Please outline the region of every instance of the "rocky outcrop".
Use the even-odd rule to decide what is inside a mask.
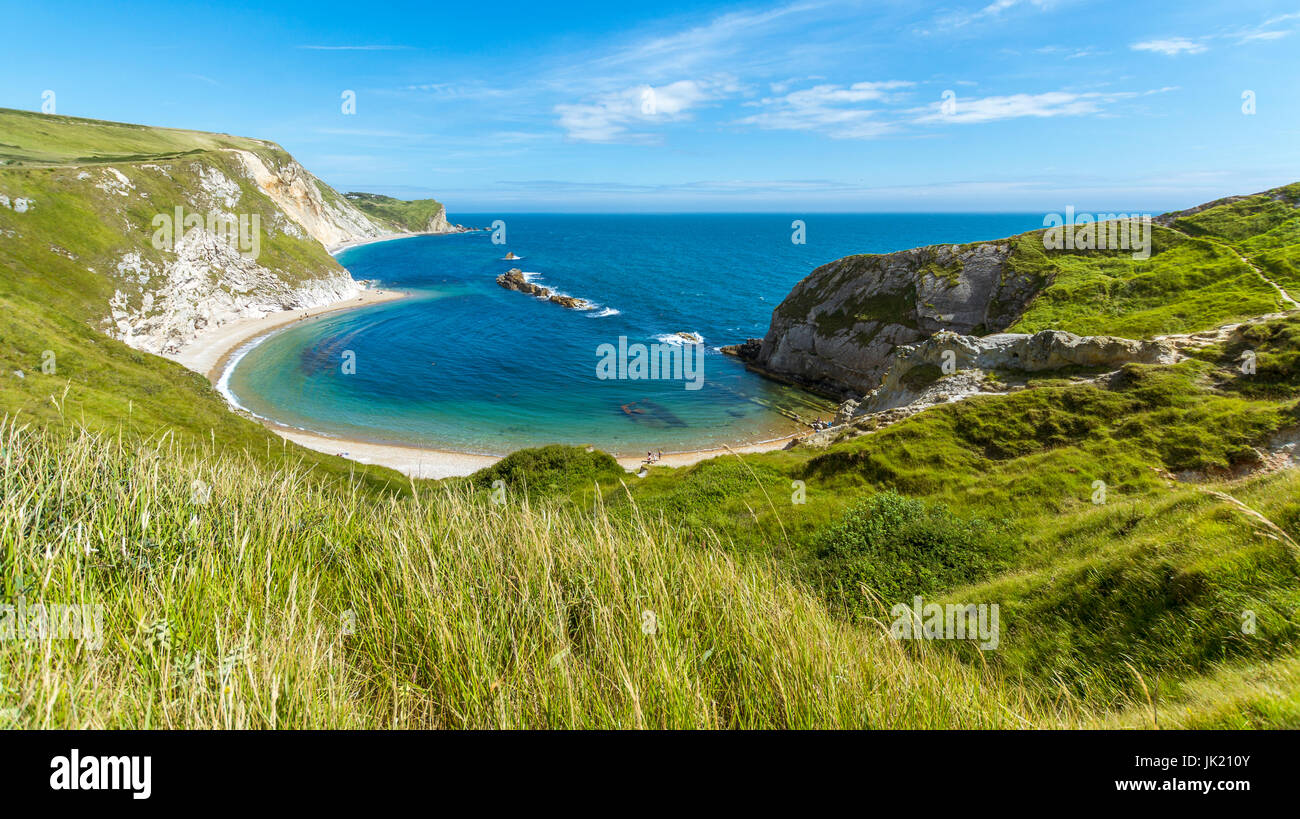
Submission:
[[[90,273],[97,286],[85,289],[83,311],[98,329],[141,350],[173,357],[204,331],[233,321],[294,309],[320,306],[355,297],[361,288],[322,246],[388,235],[393,229],[370,217],[323,183],[275,145],[254,140],[239,140],[244,146],[192,151],[180,156],[149,161],[62,167],[48,170],[9,167],[0,171],[0,231],[6,238],[0,265],[26,274],[73,281]],[[75,198],[97,223],[80,225],[75,244],[48,232],[47,223],[29,218],[54,198]]]
[[[304,229],[309,236],[326,247],[360,239],[375,238],[390,233],[390,229],[372,220],[346,199],[336,194],[327,200],[322,183],[294,160],[288,158],[277,164],[271,159],[246,150],[228,149],[241,163],[246,174],[269,199],[290,218]]]
[[[448,234],[470,232],[475,229],[459,224],[452,224],[447,221],[446,216],[445,207],[440,206],[434,215],[429,219],[424,232],[434,234]]]
[[[1038,373],[1076,368],[1083,370],[1114,369],[1128,363],[1169,364],[1179,359],[1175,345],[1168,341],[1142,341],[1106,336],[1081,337],[1067,332],[1046,330],[1032,335],[1004,333],[978,337],[944,331],[916,344],[902,346],[895,351],[879,386],[857,403],[852,415],[879,412],[913,404],[937,389],[948,401],[981,390],[987,373],[1011,374]]]
[[[548,289],[528,281],[522,271],[517,268],[513,268],[505,273],[498,276],[495,281],[503,288],[523,293],[558,304],[566,308],[583,310],[590,309],[591,304],[585,300],[555,293]]]
[[[226,241],[204,230],[194,230],[176,240],[173,258],[153,259],[136,252],[125,254],[116,272],[129,282],[139,285],[138,291],[128,285],[117,289],[109,305],[108,333],[135,348],[166,356],[176,355],[203,330],[241,319],[260,317],[282,311],[323,306],[356,296],[362,288],[345,270],[323,271],[319,276],[295,282],[288,281],[276,271],[244,257]]]
[[[842,402],[829,426],[800,438],[796,446],[821,448],[882,429],[927,409],[982,394],[1003,394],[1028,388],[1031,374],[1054,372],[1078,382],[1094,383],[1109,388],[1127,363],[1172,364],[1183,358],[1177,339],[1141,341],[1105,336],[1082,337],[1062,331],[1042,331],[1033,335],[1001,333],[982,338],[943,331],[919,343],[898,347],[879,386],[864,397],[852,397]]]
[[[97,187],[114,201],[114,210],[126,216],[155,207],[140,192],[164,184],[167,200],[183,214],[202,215],[206,224],[190,227],[175,224],[177,210],[160,214],[170,220],[167,241],[160,243],[150,224],[125,233],[140,238],[137,245],[122,251],[110,270],[117,282],[103,325],[105,331],[136,348],[161,355],[176,355],[202,331],[234,321],[295,309],[321,306],[356,296],[362,288],[321,246],[384,235],[387,231],[317,179],[284,152],[226,149],[182,162],[106,168]],[[256,216],[259,221],[247,237],[253,243],[244,247],[212,225],[213,216],[235,220]]]
[[[775,311],[767,335],[756,346],[753,340],[732,350],[758,369],[823,391],[864,394],[877,387],[896,347],[917,342],[941,330],[978,334],[1000,331],[1010,325],[1041,286],[1041,282],[1018,276],[1007,268],[1008,242],[931,246],[887,254],[850,256],[818,268],[797,285]]]

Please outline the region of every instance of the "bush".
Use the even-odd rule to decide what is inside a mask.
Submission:
[[[625,472],[613,457],[601,451],[587,451],[583,448],[558,445],[550,445],[545,447],[516,451],[495,464],[473,474],[469,479],[475,487],[490,489],[495,480],[503,480],[510,492],[527,493],[535,496],[564,495],[580,487],[590,487],[593,482],[600,479],[619,479],[625,476]]]
[[[885,605],[910,601],[914,595],[934,595],[983,578],[1006,566],[1010,547],[1009,540],[999,528],[980,518],[965,519],[952,514],[945,505],[933,505],[888,491],[851,506],[837,521],[820,531],[814,541],[815,552],[823,562],[823,574],[831,600],[857,613],[877,613],[877,607],[862,590],[866,589],[880,597]]]

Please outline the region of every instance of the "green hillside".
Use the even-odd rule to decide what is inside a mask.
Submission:
[[[95,650],[68,640],[0,641],[0,724],[27,727],[1152,727],[1300,727],[1300,478],[1287,449],[1300,438],[1300,315],[1290,312],[1205,341],[1176,365],[1128,365],[1116,373],[1038,373],[1025,385],[940,406],[833,446],[720,458],[634,478],[605,455],[561,446],[521,452],[470,478],[428,483],[301,449],[231,411],[201,376],[104,334],[107,305],[124,288],[139,297],[160,283],[118,267],[127,251],[160,264],[143,229],[151,213],[211,187],[217,170],[277,229],[264,251],[278,281],[301,282],[337,269],[317,240],[292,234],[277,203],[239,174],[231,150],[248,150],[291,177],[292,159],[268,142],[0,111],[0,194],[33,200],[30,210],[0,209],[0,547],[0,593],[6,601],[102,605],[105,642]],[[1034,252],[1031,233],[1015,258],[1045,284],[1018,325],[1153,335],[1287,309],[1297,243],[1296,185],[1168,217],[1151,259]],[[997,648],[982,652],[970,640],[892,640],[890,607],[919,595],[927,602],[999,605],[1002,626]],[[134,184],[130,197],[117,192],[109,165]],[[345,199],[316,180],[326,206]]]
[[[86,165],[180,158],[202,152],[230,148],[249,150],[265,150],[276,146],[268,142],[220,134],[43,114],[0,107],[0,165],[36,167],[66,165]]]
[[[152,246],[153,218],[178,206],[201,212],[210,206],[203,184],[220,172],[238,194],[239,210],[259,214],[265,227],[258,262],[276,280],[289,286],[344,272],[318,241],[288,231],[283,211],[241,173],[228,147],[256,154],[271,167],[286,166],[293,158],[272,143],[220,135],[0,110],[0,136],[7,164],[0,166],[0,192],[11,203],[22,197],[32,203],[25,211],[0,206],[0,410],[24,422],[74,424],[146,439],[169,431],[191,441],[205,441],[273,463],[301,462],[332,476],[360,475],[383,486],[402,488],[409,483],[396,473],[321,455],[285,442],[257,423],[234,415],[205,379],[172,362],[137,350],[107,335],[110,303],[119,292],[136,306],[166,283],[158,271],[172,256]],[[109,166],[131,183],[130,196],[121,196]],[[54,372],[41,371],[49,351]]]
[[[1009,267],[1013,272],[1039,277],[1046,285],[1010,331],[1031,333],[1043,329],[1061,329],[1083,335],[1106,334],[1137,338],[1210,329],[1222,324],[1295,307],[1300,282],[1300,182],[1193,212],[1162,216],[1152,228],[1152,251],[1149,259],[1134,259],[1129,251],[1043,250],[1042,230],[1016,237]]]
[[[423,232],[428,230],[430,221],[444,213],[444,206],[435,199],[402,200],[378,194],[350,192],[345,194],[346,198],[369,216],[394,226],[396,230],[403,230],[413,232]]]

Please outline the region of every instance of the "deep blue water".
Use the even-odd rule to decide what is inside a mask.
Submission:
[[[403,239],[352,248],[338,257],[354,276],[413,293],[415,298],[304,321],[267,339],[239,360],[229,384],[240,403],[262,416],[305,429],[368,440],[498,454],[547,443],[592,444],[611,452],[675,451],[758,441],[793,430],[793,423],[770,408],[781,405],[806,416],[828,407],[794,389],[759,378],[713,348],[765,334],[772,310],[796,283],[817,266],[849,254],[887,252],[922,245],[1000,238],[1041,226],[1041,214],[691,215],[456,214],[453,220],[481,227],[501,218],[506,224],[506,244],[493,244],[491,232]],[[689,391],[682,380],[602,380],[596,376],[601,344],[651,343],[682,330],[704,336],[703,388]],[[530,273],[537,284],[596,303],[594,310],[574,311],[499,287],[494,278],[513,266]],[[800,217],[806,224],[806,244],[793,244],[791,222]],[[355,373],[342,372],[347,352],[355,354]],[[523,258],[503,261],[508,250]]]

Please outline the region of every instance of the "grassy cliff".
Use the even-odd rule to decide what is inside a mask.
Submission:
[[[1300,426],[1300,318],[1291,313],[1207,338],[1177,365],[1129,365],[1114,373],[1041,373],[1021,388],[936,407],[851,441],[626,475],[604,454],[563,447],[523,451],[468,479],[421,483],[298,448],[230,411],[203,378],[114,336],[108,305],[124,287],[141,298],[165,283],[117,267],[129,251],[168,269],[141,229],[151,213],[220,190],[276,225],[265,269],[288,289],[335,269],[312,231],[384,230],[268,142],[0,111],[0,195],[0,371],[0,588],[5,604],[85,604],[102,608],[102,646],[49,637],[0,641],[0,724],[33,727],[867,727],[1300,726],[1300,480],[1289,456]],[[1016,250],[1013,263],[1043,286],[1019,319],[1023,326],[1138,334],[1214,327],[1227,319],[1283,310],[1295,267],[1295,186],[1168,216],[1150,260]],[[912,599],[1001,606],[1000,645],[985,652],[966,641],[894,641],[889,607]],[[290,213],[288,191],[319,194],[318,211]],[[940,284],[960,274],[945,267],[926,274]],[[419,222],[418,207],[385,217]]]
[[[440,220],[445,218],[445,209],[441,203],[434,199],[402,200],[378,194],[351,192],[345,194],[346,199],[371,217],[392,226],[395,231],[421,232],[434,230]]]
[[[322,282],[350,284],[350,278],[302,224],[281,205],[284,191],[273,184],[308,180],[290,156],[273,143],[231,136],[0,110],[0,374],[0,412],[39,425],[74,424],[139,439],[166,433],[251,454],[268,463],[301,463],[332,477],[356,475],[399,490],[408,483],[394,472],[356,465],[288,444],[255,422],[234,415],[204,378],[145,350],[184,338],[206,324],[238,315],[239,299],[289,306]],[[236,259],[246,280],[237,284],[224,264],[233,256],[185,257],[184,250],[155,247],[153,217],[173,214],[175,207],[201,214],[222,210],[260,216],[260,253],[252,266]],[[254,157],[258,166],[283,172],[260,181],[250,176],[244,155]],[[144,334],[161,315],[172,319],[154,346]],[[341,209],[343,227],[366,227]],[[259,290],[242,295],[237,288],[256,283]]]

